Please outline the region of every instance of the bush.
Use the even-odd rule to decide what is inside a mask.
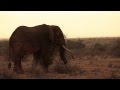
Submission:
[[[107,49],[107,45],[104,45],[99,43],[95,43],[92,49],[91,50],[92,56],[98,55],[102,56],[101,55],[103,56],[105,54]]]
[[[84,41],[79,39],[77,41],[71,40],[67,40],[67,47],[71,49],[81,49],[85,48],[86,45],[82,42]]]
[[[76,43],[75,42],[71,40],[67,40],[67,47],[71,49],[74,49],[76,47]]]
[[[97,43],[94,45],[94,49],[101,52],[105,51],[105,46],[99,43]]]
[[[65,65],[58,63],[56,66],[55,64],[54,71],[58,73],[65,74],[76,73],[79,69],[76,65],[72,66],[73,65]]]
[[[111,50],[111,52],[112,56],[119,57],[120,57],[120,40],[116,40],[113,44]]]
[[[0,43],[0,55],[4,55],[8,54],[8,40],[1,40]]]
[[[77,44],[77,48],[80,49],[85,48],[86,45],[83,43],[83,40],[78,39]]]

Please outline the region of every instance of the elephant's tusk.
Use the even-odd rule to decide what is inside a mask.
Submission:
[[[67,51],[73,54],[74,53],[63,45],[63,48]],[[71,54],[72,59],[74,59],[76,58],[72,55]]]
[[[62,47],[67,51],[71,53],[74,53],[72,51],[67,48],[63,45]]]
[[[62,47],[67,51],[73,54],[74,53],[63,45]],[[72,59],[74,59],[76,58],[72,55],[71,54]]]

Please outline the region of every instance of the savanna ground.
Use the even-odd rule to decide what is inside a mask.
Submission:
[[[64,65],[60,58],[57,54],[54,56],[54,60],[53,64],[49,67],[49,72],[45,73],[42,67],[38,65],[38,66],[35,71],[33,71],[31,70],[32,62],[32,58],[34,58],[30,55],[22,60],[22,65],[24,70],[24,74],[17,74],[13,72],[13,62],[11,70],[8,70],[8,40],[1,40],[0,43],[0,79],[120,79],[120,38],[81,38],[79,39],[67,39],[67,47],[73,51],[74,52],[73,56],[74,54],[75,59],[72,58],[69,53],[66,53],[66,56],[68,60],[68,64]]]

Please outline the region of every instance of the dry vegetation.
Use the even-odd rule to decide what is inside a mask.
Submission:
[[[9,71],[7,66],[8,62],[8,41],[6,40],[1,40],[0,43],[0,79],[120,79],[120,38],[85,38],[81,39],[68,39],[67,42],[67,47],[77,53],[74,53],[75,59],[72,59],[70,55],[66,53],[66,55],[68,59],[68,64],[66,65],[64,65],[60,58],[57,54],[54,56],[54,60],[53,64],[49,67],[49,72],[45,73],[42,67],[40,66],[38,66],[36,70],[32,71],[31,67],[32,65],[32,57],[31,55],[27,57],[22,61],[22,65],[24,70],[24,74],[19,74],[14,73],[12,69],[10,70]],[[12,67],[13,69],[13,64]]]

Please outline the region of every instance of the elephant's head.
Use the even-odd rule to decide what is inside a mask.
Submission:
[[[51,27],[53,31],[52,31],[53,33],[51,34],[50,38],[51,38],[52,41],[56,44],[60,46],[60,45],[65,45],[65,39],[64,39],[63,32],[61,31],[60,27],[57,26],[53,26],[53,25]],[[52,34],[53,34],[53,35]],[[52,37],[51,37],[52,36]]]
[[[57,45],[58,47],[59,45],[60,54],[61,58],[64,62],[65,65],[67,62],[67,60],[65,56],[65,50],[71,53],[72,53],[68,48],[67,50],[66,45],[63,33],[61,29],[60,28],[60,27],[53,25],[50,27],[49,37],[52,42],[53,43]]]

